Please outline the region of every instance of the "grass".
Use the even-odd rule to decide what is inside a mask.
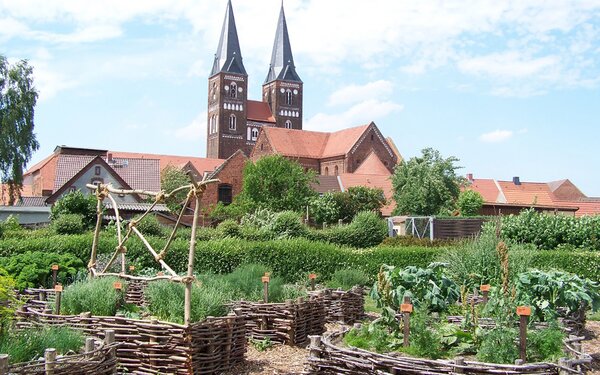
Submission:
[[[350,269],[337,270],[332,276],[331,280],[326,283],[327,287],[335,289],[339,289],[348,290],[355,286],[365,286],[369,284],[369,276],[360,270]]]
[[[595,311],[597,312],[589,312],[587,316],[587,319],[591,321],[600,321],[600,311]]]
[[[366,313],[374,313],[381,314],[382,309],[376,306],[376,302],[369,296],[366,296],[365,299],[364,308]]]
[[[79,332],[67,327],[48,327],[41,329],[36,327],[14,332],[9,332],[0,338],[0,353],[9,354],[9,359],[10,363],[17,363],[26,362],[43,357],[45,349],[50,348],[55,348],[59,354],[65,354],[71,351],[78,352],[84,344],[84,336]]]

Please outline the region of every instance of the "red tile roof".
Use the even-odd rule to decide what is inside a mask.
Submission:
[[[533,204],[544,205],[552,205],[556,202],[554,196],[550,190],[549,186],[545,183],[523,182],[519,185],[515,185],[512,181],[498,181],[504,195],[507,203]]]
[[[379,188],[383,190],[386,199],[388,203],[383,207],[381,211],[384,216],[391,216],[392,212],[395,207],[395,202],[393,199],[393,192],[392,183],[389,173],[385,175],[368,175],[352,173],[346,173],[340,175],[341,184],[344,191],[350,187],[359,186],[363,186],[373,188]]]
[[[493,179],[474,179],[469,186],[468,189],[477,191],[481,194],[485,202],[505,203],[499,196],[501,192]]]
[[[272,147],[274,152],[287,156],[317,159],[346,155],[365,132],[370,125],[364,125],[329,133],[301,130],[267,127],[262,128]]]
[[[276,121],[267,102],[248,100],[247,103],[247,119],[249,120],[261,122],[275,123]]]
[[[358,174],[373,175],[392,175],[387,168],[382,162],[378,156],[372,151],[366,158],[354,172],[354,173]]]

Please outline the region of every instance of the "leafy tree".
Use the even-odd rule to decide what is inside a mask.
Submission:
[[[386,200],[382,189],[376,188],[371,188],[363,186],[357,186],[353,187],[349,187],[347,191],[353,206],[352,208],[355,214],[361,211],[378,211],[386,204]]]
[[[316,223],[320,224],[324,222],[329,223],[337,223],[339,219],[347,222],[352,220],[358,212],[365,211],[379,211],[386,201],[382,190],[360,186],[350,188],[344,192],[330,192],[313,198],[310,203],[311,214]]]
[[[340,207],[332,192],[328,192],[322,195],[314,197],[310,202],[310,211],[311,215],[315,222],[319,224],[324,223],[336,223],[340,215]]]
[[[190,179],[183,170],[172,165],[168,165],[161,171],[161,189],[168,193],[179,187],[187,185],[190,183]],[[181,191],[170,197],[165,202],[168,208],[173,212],[178,212],[181,210],[187,195],[187,191]]]
[[[3,182],[7,183],[9,188],[9,204],[13,204],[20,194],[22,184],[24,167],[31,158],[33,152],[40,148],[34,133],[34,109],[37,100],[38,94],[33,85],[32,69],[24,59],[11,66],[5,57],[0,55],[0,176]]]
[[[483,205],[484,200],[480,193],[476,191],[472,190],[463,190],[459,195],[457,203],[458,208],[462,216],[476,216]]]
[[[244,168],[244,178],[242,194],[244,199],[250,203],[251,207],[260,208],[268,208],[274,211],[292,210],[298,212],[302,212],[309,201],[316,193],[309,185],[315,181],[315,172],[311,170],[306,171],[296,162],[279,155],[268,155],[255,162],[249,161]]]
[[[395,200],[397,204],[394,214],[431,215],[452,209],[460,192],[460,186],[465,180],[454,172],[460,168],[454,164],[459,160],[455,157],[449,157],[444,159],[438,151],[431,148],[423,149],[421,157],[414,157],[407,161],[402,161],[395,169],[392,179]]]
[[[95,225],[97,218],[96,208],[97,206],[97,198],[93,195],[87,195],[78,190],[75,190],[64,195],[55,203],[51,210],[51,220],[54,221],[62,215],[71,214],[81,215],[83,224],[85,228],[89,228]]]

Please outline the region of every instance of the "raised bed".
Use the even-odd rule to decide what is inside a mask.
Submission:
[[[115,354],[118,344],[113,342],[114,336],[104,334],[108,337],[107,342],[92,338],[88,338],[83,353],[79,354],[60,356],[57,357],[54,349],[47,349],[45,353],[45,358],[40,360],[8,365],[8,356],[4,355],[0,356],[0,375],[12,374],[17,375],[43,375],[47,374],[60,375],[108,375],[117,373],[117,358]]]
[[[517,365],[506,365],[467,361],[460,358],[453,360],[432,360],[410,357],[393,356],[375,353],[360,349],[344,347],[341,342],[346,331],[325,334],[323,337],[311,336],[309,363],[305,372],[312,374],[337,374],[360,375],[371,374],[375,375],[396,374],[430,375],[443,374],[470,374],[474,375],[491,374],[563,374],[571,373],[580,374],[585,373],[585,365],[591,363],[591,357],[581,352],[579,342],[584,338],[578,337],[572,337],[565,341],[565,348],[571,358],[561,359],[558,364],[550,363],[536,363]]]
[[[326,317],[325,322],[340,322],[346,324],[351,324],[363,320],[365,316],[364,305],[364,289],[360,287],[354,287],[347,291],[331,289],[327,289],[311,292],[308,293],[311,295],[319,296],[323,299]]]
[[[232,305],[238,315],[242,316],[245,321],[247,337],[257,340],[269,339],[271,342],[292,345],[305,346],[309,343],[308,335],[321,335],[325,330],[325,310],[323,300],[320,296],[312,296],[308,298],[300,298],[282,303],[260,303],[244,301],[237,302]]]
[[[244,318],[234,315],[223,317],[210,317],[203,321],[186,326],[166,322],[137,320],[120,317],[96,317],[85,313],[78,316],[69,316],[48,314],[22,309],[16,313],[19,327],[35,325],[65,325],[81,330],[86,334],[103,337],[103,330],[110,329],[115,330],[116,342],[121,343],[116,351],[116,356],[121,368],[128,373],[139,374],[216,374],[227,370],[243,360],[246,349],[245,326]]]

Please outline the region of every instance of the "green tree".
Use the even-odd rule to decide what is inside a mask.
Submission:
[[[421,157],[414,157],[407,161],[403,161],[396,167],[392,176],[392,181],[394,196],[397,206],[394,212],[396,214],[425,215],[433,215],[453,209],[456,200],[460,192],[460,185],[463,184],[464,179],[456,174],[456,170],[460,168],[454,164],[459,161],[456,157],[443,158],[439,152],[431,148],[423,149]]]
[[[161,172],[161,189],[168,193],[179,187],[190,184],[190,180],[186,173],[181,169],[171,165],[167,165]],[[165,203],[171,212],[178,212],[181,210],[187,195],[187,190],[183,190],[168,198]]]
[[[249,161],[244,168],[244,178],[242,194],[244,199],[254,208],[268,208],[274,211],[292,210],[298,212],[302,212],[310,200],[316,193],[311,187],[311,183],[315,182],[315,172],[311,170],[306,171],[296,162],[279,155],[270,155],[261,158],[255,162]]]
[[[378,211],[387,203],[382,189],[376,188],[371,188],[363,186],[348,187],[347,193],[348,192],[354,213],[355,214],[362,211]]]
[[[463,190],[459,195],[457,203],[457,206],[462,216],[476,216],[483,205],[484,200],[480,193],[476,191],[472,190]]]
[[[31,158],[33,152],[39,148],[34,131],[34,109],[37,100],[38,94],[33,84],[33,70],[24,59],[13,65],[9,64],[5,56],[0,55],[0,176],[3,182],[9,185],[9,204],[13,204],[19,196],[23,178],[23,169]]]
[[[51,219],[53,222],[58,219],[61,215],[73,214],[82,216],[82,222],[85,228],[89,228],[95,225],[97,218],[96,208],[97,206],[97,199],[95,195],[87,195],[78,190],[75,190],[64,195],[57,201],[51,209]]]

